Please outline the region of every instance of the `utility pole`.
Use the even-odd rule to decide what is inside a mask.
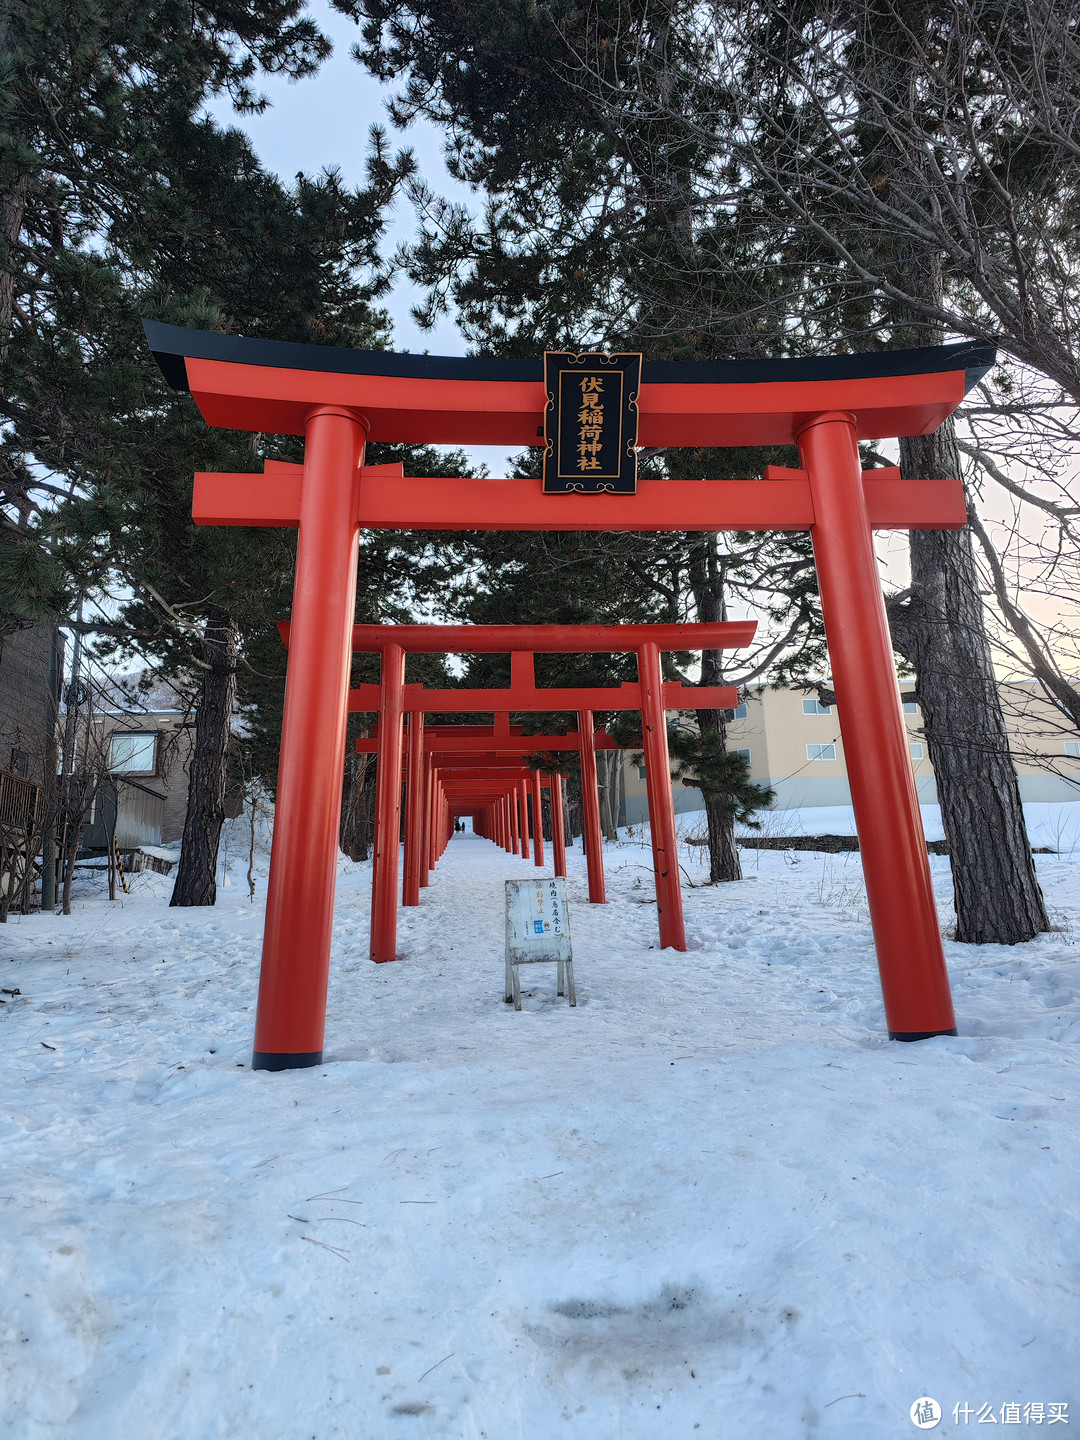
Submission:
[[[60,630],[55,628],[51,637],[49,665],[49,698],[47,716],[48,731],[45,748],[45,767],[46,805],[43,825],[42,850],[41,912],[54,909],[56,902],[56,871],[57,861],[56,828],[59,780],[58,776],[57,733],[60,701],[63,688]]]
[[[72,797],[70,793],[74,768],[77,717],[79,697],[84,599],[80,594],[74,630],[70,678],[65,693],[65,723],[61,762],[60,795],[64,816],[60,848],[60,859],[64,877],[65,913],[70,913],[70,872],[72,868],[68,855],[68,848],[75,838],[70,835],[70,819],[72,812]],[[55,906],[55,885],[54,881],[53,903]]]

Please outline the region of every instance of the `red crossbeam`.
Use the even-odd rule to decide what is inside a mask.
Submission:
[[[436,764],[463,755],[527,755],[569,751],[576,753],[580,747],[580,737],[575,733],[563,735],[539,735],[515,737],[508,741],[504,737],[498,740],[450,736],[445,733],[450,727],[438,727],[442,734],[430,735],[426,726],[424,740],[424,753],[433,757]],[[594,732],[594,749],[598,751],[619,748],[605,730]],[[357,753],[378,753],[378,737],[356,739]]]
[[[507,715],[496,716],[496,723],[492,725],[483,725],[433,724],[425,726],[425,734],[437,736],[444,735],[454,738],[467,737],[499,737],[500,741],[505,738],[525,736],[525,731],[522,725],[509,726]],[[376,721],[372,726],[372,735],[376,736],[378,732],[378,725]]]
[[[764,480],[640,480],[635,495],[544,495],[540,479],[494,479],[402,477],[399,466],[375,466],[362,469],[358,491],[358,519],[362,528],[435,530],[642,531],[800,530],[814,526],[815,513],[807,472],[768,467]],[[294,526],[298,524],[303,467],[268,461],[265,474],[196,473],[192,512],[197,525]],[[896,466],[862,471],[869,523],[875,529],[959,528],[967,522],[962,483],[953,479],[903,480]]]
[[[535,653],[631,653],[646,643],[667,652],[741,648],[751,643],[758,623],[750,620],[706,623],[622,625],[353,625],[352,642],[354,653],[376,653],[393,644],[407,653],[457,654],[486,653],[514,655],[521,674],[527,674],[525,656]],[[287,648],[290,642],[291,624],[281,621],[277,628]]]
[[[637,682],[625,682],[619,687],[468,689],[428,689],[421,685],[408,684],[403,687],[403,707],[406,711],[430,713],[549,712],[582,709],[617,711],[641,709],[640,687]],[[668,710],[715,709],[734,708],[739,702],[736,687],[689,687],[679,682],[665,682],[664,687],[664,706]],[[350,691],[348,709],[356,714],[379,711],[380,686],[366,683]]]
[[[466,763],[459,760],[448,767],[439,767],[439,779],[442,786],[467,782],[473,784],[478,782],[504,784],[529,777],[532,773],[529,767],[508,758],[503,764],[495,760],[489,764]]]

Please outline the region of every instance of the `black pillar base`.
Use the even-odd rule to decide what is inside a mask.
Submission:
[[[323,1051],[294,1053],[253,1052],[251,1069],[256,1070],[281,1071],[289,1069],[314,1067],[323,1064]]]
[[[957,1036],[956,1026],[950,1029],[918,1032],[889,1032],[889,1039],[898,1041],[907,1042],[917,1041],[940,1036]]]

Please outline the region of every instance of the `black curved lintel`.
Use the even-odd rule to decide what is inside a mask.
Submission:
[[[186,358],[330,373],[399,377],[403,379],[446,379],[476,381],[544,382],[543,358],[462,357],[363,350],[252,338],[194,330],[144,319],[144,328],[152,353],[172,389],[188,391]],[[699,361],[644,361],[642,368],[642,384],[733,384],[868,379],[966,370],[966,391],[979,381],[997,361],[995,348],[972,340],[942,346],[775,359],[750,359]]]

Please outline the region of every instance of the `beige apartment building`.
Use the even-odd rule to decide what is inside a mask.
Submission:
[[[744,752],[750,763],[752,779],[775,789],[777,810],[851,804],[837,708],[822,705],[813,693],[793,688],[751,689],[728,723],[728,748]],[[1063,723],[1049,703],[1027,686],[1007,683],[1000,688],[1023,800],[1029,802],[1080,802],[1080,737]],[[933,768],[928,758],[919,706],[911,697],[904,697],[903,708],[912,766],[921,803],[938,803]],[[624,766],[625,822],[633,824],[647,816],[645,769],[626,762]],[[675,809],[679,814],[703,809],[703,799],[696,787],[674,784]]]

